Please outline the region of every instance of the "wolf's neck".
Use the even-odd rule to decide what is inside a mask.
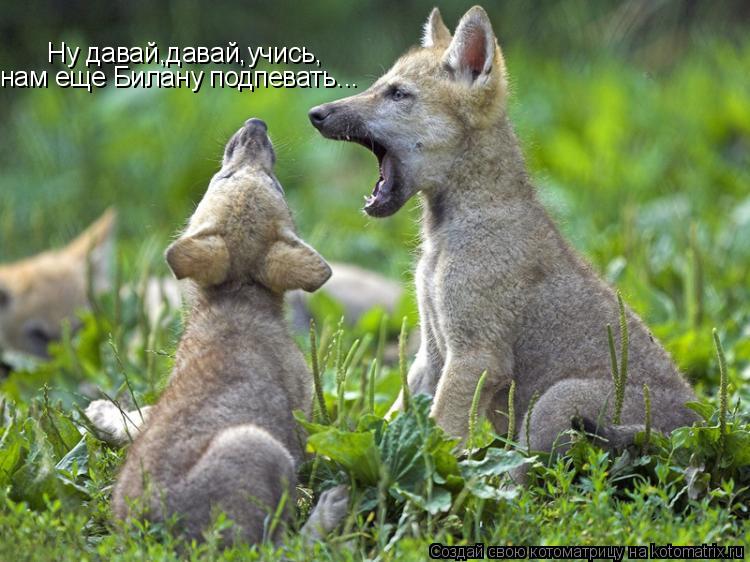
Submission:
[[[191,304],[191,310],[175,359],[170,386],[177,389],[172,393],[202,401],[208,396],[226,393],[230,389],[236,399],[241,400],[247,395],[263,389],[278,397],[284,396],[290,410],[309,408],[311,388],[304,358],[292,339],[283,315],[283,295],[276,294],[261,285],[251,284],[233,284],[207,290],[200,289],[191,283],[188,300]],[[277,407],[279,403],[271,401],[268,407]]]
[[[233,283],[214,288],[198,290],[195,295],[195,300],[192,307],[193,313],[199,318],[207,316],[207,311],[211,316],[219,314],[241,325],[252,325],[257,323],[256,315],[264,316],[268,315],[281,317],[283,310],[283,296],[273,292],[258,283]],[[246,315],[247,309],[253,309],[256,314]]]
[[[193,287],[189,298],[191,305],[184,338],[189,338],[198,346],[222,344],[229,353],[235,352],[249,345],[254,346],[277,334],[281,336],[288,335],[283,314],[283,296],[275,293],[258,284],[237,283],[224,285],[216,288],[200,289]]]
[[[460,219],[464,214],[492,213],[494,208],[501,206],[511,199],[533,199],[534,191],[529,181],[525,164],[518,141],[508,118],[504,116],[493,128],[490,134],[468,136],[459,154],[449,168],[445,181],[422,192],[424,220],[424,228],[428,231],[437,228],[454,218]]]

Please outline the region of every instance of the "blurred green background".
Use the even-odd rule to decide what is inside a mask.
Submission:
[[[689,373],[706,375],[712,356],[709,326],[722,325],[738,356],[750,357],[750,286],[750,3],[742,0],[720,2],[628,0],[526,2],[515,0],[485,3],[506,56],[513,90],[510,109],[540,194],[566,235],[651,323]],[[166,274],[160,255],[169,238],[187,219],[217,167],[226,138],[250,115],[266,119],[278,151],[278,171],[303,235],[329,259],[358,263],[408,282],[416,248],[419,211],[416,200],[394,217],[380,221],[365,217],[360,206],[378,175],[373,156],[358,147],[323,140],[308,123],[306,113],[310,106],[342,96],[339,89],[235,91],[123,90],[108,88],[93,93],[52,88],[45,90],[2,90],[0,120],[0,262],[18,258],[65,242],[112,204],[120,211],[120,256],[131,274],[148,258]],[[0,27],[2,69],[46,69],[47,41],[86,45],[204,45],[307,45],[336,79],[366,87],[402,52],[416,43],[433,1],[210,2],[202,0],[91,3],[79,1],[35,0],[3,6]],[[471,2],[438,3],[451,30]]]

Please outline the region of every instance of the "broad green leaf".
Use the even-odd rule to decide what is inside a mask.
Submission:
[[[403,489],[398,486],[394,486],[393,492],[409,500],[423,510],[433,515],[440,513],[444,513],[450,510],[452,501],[451,494],[448,490],[440,487],[434,487],[429,499],[422,496]]]
[[[69,419],[53,408],[45,407],[39,420],[40,425],[44,431],[49,442],[52,446],[56,460],[66,455],[81,439],[81,435],[78,429]]]
[[[359,480],[367,484],[373,485],[378,482],[379,476],[380,456],[374,440],[373,434],[369,432],[347,432],[336,429],[330,429],[311,435],[308,440],[308,445],[314,452],[328,457],[339,464],[346,470],[351,473]]]
[[[18,427],[15,423],[7,427],[0,441],[0,487],[6,486],[10,481],[11,476],[15,471],[22,456],[23,449],[29,445],[20,432]]]
[[[63,471],[70,474],[75,477],[88,473],[88,449],[86,439],[84,435],[80,440],[56,465],[56,469]]]
[[[452,451],[459,439],[445,438],[435,447],[431,451],[437,471],[442,477],[454,476],[458,476],[460,473],[458,461]]]
[[[384,432],[379,448],[391,482],[397,483],[403,488],[413,492],[423,483],[428,476],[423,455],[423,450],[425,437],[424,433],[429,430],[431,422],[428,418],[429,406],[429,399],[423,395],[413,396],[411,407],[408,412],[401,413],[389,424]]]
[[[705,402],[692,401],[686,403],[685,406],[699,414],[702,418],[706,421],[710,420],[716,409],[713,405]]]
[[[750,430],[742,429],[736,429],[732,427],[728,432],[726,438],[726,453],[731,462],[731,466],[736,469],[740,469],[750,467]]]
[[[485,457],[481,460],[464,460],[459,463],[462,476],[466,479],[494,476],[506,473],[513,469],[528,463],[529,459],[525,457],[516,451],[493,448],[487,450]]]
[[[518,488],[508,488],[506,489],[493,486],[483,480],[474,478],[466,481],[466,488],[475,496],[482,499],[497,500],[497,501],[514,499],[519,493]]]
[[[387,422],[379,416],[367,413],[360,417],[357,423],[357,431],[374,431],[376,442],[379,442]]]
[[[83,490],[61,478],[55,467],[53,447],[48,440],[44,431],[36,420],[29,418],[24,423],[23,430],[30,442],[29,452],[19,469],[11,477],[11,495],[13,499],[26,501],[34,509],[42,509],[46,506],[45,497],[51,500],[58,499],[70,504],[80,503],[86,496]]]
[[[329,430],[331,427],[326,425],[308,421],[303,411],[298,410],[293,411],[293,415],[295,419],[308,433],[308,435],[311,435]]]

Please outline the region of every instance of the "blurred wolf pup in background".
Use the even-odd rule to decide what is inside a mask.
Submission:
[[[162,521],[177,513],[181,529],[189,539],[200,539],[218,509],[235,522],[234,536],[251,543],[278,537],[264,522],[281,507],[282,521],[288,519],[295,506],[296,469],[303,457],[303,446],[292,411],[311,411],[312,377],[302,354],[291,337],[283,313],[284,292],[294,290],[316,291],[332,274],[324,258],[298,237],[281,187],[273,172],[275,156],[264,121],[251,118],[227,143],[221,169],[216,173],[184,232],[166,251],[166,260],[177,279],[187,279],[191,311],[177,351],[169,386],[148,413],[148,421],[129,450],[112,495],[113,514],[120,519],[141,515],[153,521]],[[310,539],[329,532],[345,514],[348,501],[347,489],[339,486],[324,493],[302,531]],[[96,401],[86,411],[95,424],[120,415],[110,402]],[[138,500],[143,513],[132,506]]]
[[[113,251],[113,235],[116,219],[115,210],[109,209],[94,223],[66,246],[60,249],[47,251],[23,260],[0,266],[0,349],[10,349],[46,358],[49,344],[61,338],[63,321],[70,321],[74,330],[76,321],[73,312],[89,305],[89,282],[94,293],[106,290],[110,285],[110,268]]]
[[[420,314],[421,346],[408,375],[410,390],[434,395],[431,415],[450,434],[466,439],[473,395],[482,373],[488,373],[479,409],[491,417],[499,434],[507,432],[507,423],[497,412],[507,412],[507,394],[512,381],[517,383],[515,428],[521,428],[519,442],[529,441],[532,450],[566,450],[567,440],[557,438],[577,420],[613,445],[626,441],[644,426],[643,384],[651,387],[653,426],[664,433],[698,419],[684,404],[696,398],[666,352],[632,311],[626,311],[630,342],[629,380],[626,388],[620,425],[613,426],[614,397],[606,326],[618,324],[618,302],[613,292],[563,238],[538,200],[507,113],[508,84],[505,63],[486,12],[476,5],[463,16],[452,36],[435,8],[426,23],[421,48],[412,49],[365,92],[309,110],[310,121],[325,137],[358,143],[373,151],[379,163],[380,177],[363,210],[373,217],[386,217],[398,211],[418,191],[423,204],[421,257],[415,275]],[[529,436],[522,421],[530,408]]]

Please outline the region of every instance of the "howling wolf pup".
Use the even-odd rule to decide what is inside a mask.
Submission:
[[[662,347],[632,311],[626,311],[630,342],[630,366],[621,419],[623,426],[612,427],[614,404],[606,326],[618,322],[618,305],[614,293],[565,242],[536,197],[507,113],[508,85],[504,60],[485,10],[474,6],[462,17],[452,37],[435,8],[425,26],[421,48],[412,49],[364,93],[313,108],[308,114],[313,125],[327,138],[356,142],[371,150],[379,161],[380,177],[363,210],[373,217],[386,217],[396,212],[418,191],[423,202],[422,253],[416,273],[422,343],[408,376],[410,391],[434,395],[432,414],[439,425],[455,436],[466,438],[472,397],[482,372],[488,373],[479,404],[501,434],[507,431],[507,421],[496,414],[507,409],[507,395],[511,381],[516,381],[516,427],[522,427],[519,441],[536,450],[565,450],[566,444],[560,433],[580,423],[614,445],[624,442],[644,424],[643,384],[650,385],[653,427],[665,432],[696,419],[684,405],[695,396]],[[539,397],[531,412],[528,437],[522,421],[535,393]]]
[[[192,310],[177,352],[170,383],[157,404],[149,412],[145,427],[130,448],[114,488],[112,502],[114,515],[120,519],[135,515],[132,502],[138,500],[146,518],[159,521],[178,513],[182,531],[189,538],[200,538],[217,509],[226,513],[235,523],[239,538],[252,543],[262,540],[275,510],[285,501],[285,517],[294,509],[296,469],[304,454],[291,411],[311,409],[312,378],[303,357],[288,332],[282,309],[284,291],[296,289],[315,291],[330,277],[330,268],[321,256],[298,237],[281,187],[273,172],[275,157],[263,120],[251,119],[227,142],[221,170],[215,175],[183,234],[167,249],[166,260],[177,278],[190,280]],[[348,495],[344,487],[326,491],[303,531],[309,538],[330,531],[346,511]],[[104,413],[101,402],[96,402],[87,411]]]

